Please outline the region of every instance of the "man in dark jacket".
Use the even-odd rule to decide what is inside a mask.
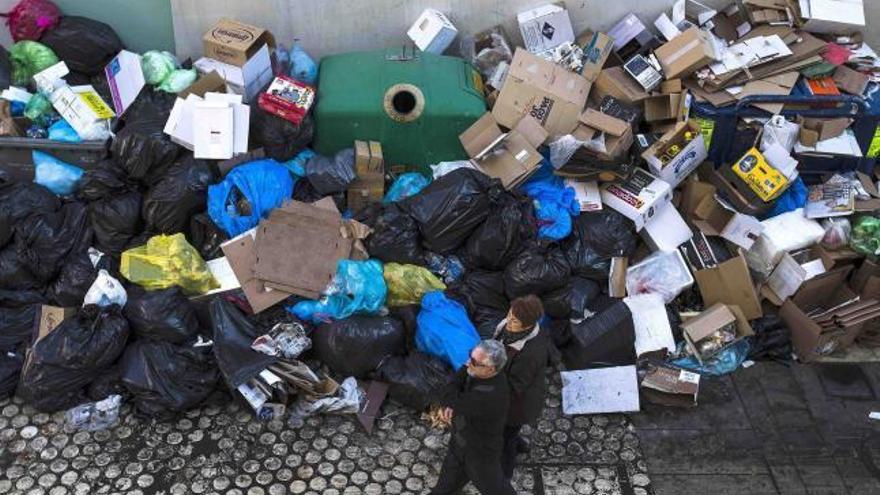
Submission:
[[[472,351],[466,366],[459,370],[454,379],[442,394],[441,402],[446,406],[445,415],[452,418],[452,432],[447,454],[442,466],[437,484],[430,493],[434,495],[457,494],[470,480],[482,495],[511,495],[515,493],[508,479],[504,478],[501,467],[501,458],[504,428],[509,402],[507,379],[502,370],[506,360],[505,350],[497,341],[488,340],[480,342]]]
[[[547,388],[545,371],[548,363],[550,350],[550,341],[546,333],[541,330],[539,321],[544,315],[542,302],[535,294],[513,299],[507,318],[501,321],[497,327],[494,338],[505,345],[508,361],[506,372],[510,389],[510,407],[504,432],[504,444],[502,456],[502,468],[506,479],[512,478],[517,452],[525,442],[519,436],[522,426],[535,423],[543,410]]]

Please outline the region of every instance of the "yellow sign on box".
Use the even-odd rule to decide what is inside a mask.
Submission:
[[[78,93],[78,95],[86,104],[90,110],[94,113],[97,118],[101,120],[113,118],[115,116],[115,112],[111,109],[95,91],[87,91]]]
[[[785,190],[788,184],[788,179],[779,171],[770,165],[759,151],[753,147],[731,167],[733,172],[748,185],[753,192],[763,201],[767,202],[773,200]]]

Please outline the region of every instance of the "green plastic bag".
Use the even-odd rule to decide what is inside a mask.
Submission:
[[[146,83],[153,86],[159,85],[174,72],[178,65],[176,58],[173,54],[163,51],[151,50],[143,54],[141,61],[142,69]]]
[[[863,216],[854,223],[852,231],[851,246],[858,253],[868,256],[880,256],[880,218],[871,216]]]
[[[49,121],[55,112],[52,104],[47,97],[40,93],[37,93],[31,97],[26,106],[23,115],[37,125],[42,127],[46,127],[49,125]]]
[[[186,89],[196,81],[198,75],[195,69],[178,69],[171,72],[162,82],[158,87],[159,90],[170,93],[177,93]]]
[[[391,263],[386,263],[383,275],[388,289],[387,298],[387,303],[389,307],[420,304],[424,294],[433,291],[447,289],[442,281],[425,268],[420,266]]]
[[[146,244],[123,252],[121,257],[120,272],[125,278],[149,290],[156,290],[180,286],[185,294],[190,295],[202,294],[220,286],[208,269],[206,264],[195,248],[188,243],[181,232],[170,236],[158,235],[150,238]]]
[[[49,47],[34,41],[27,40],[20,41],[12,45],[9,51],[12,65],[12,84],[18,86],[28,86],[31,80],[34,75],[59,62],[59,60],[55,53]]]

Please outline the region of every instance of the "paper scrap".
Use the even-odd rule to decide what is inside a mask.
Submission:
[[[623,300],[631,311],[635,334],[635,352],[638,357],[647,352],[659,350],[665,348],[670,352],[674,351],[676,346],[663,299],[659,294],[641,294],[627,297]]]
[[[633,365],[625,366],[561,372],[563,413],[568,415],[625,412],[634,412],[640,410],[636,369]]]

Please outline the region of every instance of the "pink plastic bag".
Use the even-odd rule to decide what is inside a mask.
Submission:
[[[38,41],[45,32],[57,26],[61,13],[57,6],[49,0],[21,0],[12,10],[3,16],[7,17],[7,25],[9,26],[11,35],[14,41],[29,40]]]

